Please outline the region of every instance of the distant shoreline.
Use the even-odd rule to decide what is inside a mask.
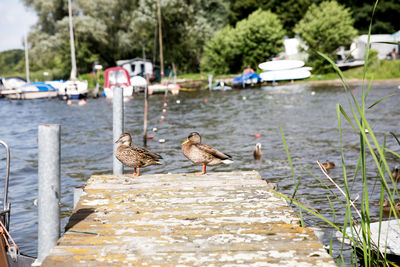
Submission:
[[[294,83],[297,84],[302,84],[321,85],[325,85],[338,86],[342,85],[342,83],[340,79],[334,79],[336,80],[331,80],[311,81],[298,81]],[[354,79],[349,79],[344,81],[349,85],[356,85],[369,84],[370,80]],[[373,80],[373,84],[375,84],[380,83],[378,84],[387,83],[398,83],[400,86],[400,78],[396,78],[394,79],[379,79]]]
[[[289,81],[280,81],[275,84],[277,85],[273,85],[269,82],[265,85],[269,86],[290,85],[303,84],[310,85],[333,86],[340,86],[343,84],[339,78],[334,80],[330,80],[310,81],[303,81],[299,80],[292,83]],[[208,85],[208,81],[204,79],[177,79],[177,83],[181,85],[181,87],[188,88],[201,88]],[[370,81],[369,80],[355,79],[347,79],[346,82],[349,86],[355,86],[362,85],[363,83],[368,85]],[[373,80],[373,84],[392,83],[390,84],[396,83],[400,86],[400,78],[395,78],[393,79],[379,79]],[[223,81],[227,84],[231,84],[233,79],[234,78],[217,78],[214,80]]]

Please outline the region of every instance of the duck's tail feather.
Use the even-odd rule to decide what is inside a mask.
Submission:
[[[226,159],[221,161],[225,164],[229,164],[233,163],[233,160],[229,159]]]

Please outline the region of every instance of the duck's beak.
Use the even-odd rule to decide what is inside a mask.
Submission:
[[[189,139],[187,139],[181,144],[183,145],[187,143],[188,141],[189,143]]]
[[[118,140],[113,143],[115,144],[120,143],[120,139],[118,139]]]

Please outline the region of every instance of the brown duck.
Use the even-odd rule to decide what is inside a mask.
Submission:
[[[400,178],[400,173],[398,168],[397,166],[393,168],[391,174],[391,175],[394,180],[399,180]]]
[[[325,160],[327,161],[321,165],[326,169],[324,170],[327,170],[335,168],[335,163],[329,161],[329,160]]]
[[[185,156],[195,164],[203,166],[202,172],[196,174],[206,174],[206,166],[214,166],[222,164],[220,163],[229,164],[233,162],[231,156],[223,153],[212,147],[208,145],[201,143],[201,136],[196,132],[192,132],[182,144],[182,151]]]
[[[261,143],[257,143],[253,151],[253,156],[255,160],[261,160],[263,153],[261,150]]]
[[[391,207],[389,201],[385,198],[382,205],[382,210],[386,212],[387,212],[391,210]],[[394,209],[396,212],[400,211],[400,202],[396,201],[394,204]],[[380,206],[380,202],[379,201],[376,205],[376,206]]]
[[[120,137],[115,143],[123,143],[116,149],[115,155],[118,160],[125,165],[129,167],[134,168],[134,171],[132,175],[126,175],[131,177],[135,177],[140,175],[140,168],[152,165],[162,165],[163,163],[159,160],[163,158],[159,155],[151,152],[143,148],[135,146],[131,146],[132,139],[130,133],[123,133]]]

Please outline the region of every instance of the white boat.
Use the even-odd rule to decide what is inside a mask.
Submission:
[[[53,98],[58,96],[58,90],[49,84],[48,84],[44,82],[33,82],[31,83],[27,83],[24,85],[15,89],[11,89],[14,91],[9,93],[4,95],[10,99],[30,99],[49,98]]]
[[[167,84],[169,85],[163,84],[154,84],[148,86],[148,92],[150,95],[154,93],[163,93],[167,90],[173,94],[174,95],[180,94],[179,93],[180,89],[180,85],[178,84]]]
[[[307,78],[311,76],[311,67],[304,67],[300,68],[288,69],[283,70],[267,71],[260,74],[260,78],[261,77],[263,81],[270,81],[275,82],[273,81],[292,80],[303,79]]]
[[[14,89],[22,86],[26,84],[27,82],[24,78],[15,76],[16,77],[10,77],[0,78],[0,84],[2,84],[5,90],[6,89]]]
[[[259,64],[259,68],[265,71],[271,71],[284,70],[298,68],[303,67],[305,63],[303,62],[305,61],[297,60],[275,60],[273,61],[269,61]]]
[[[131,98],[133,94],[133,87],[131,84],[129,76],[128,71],[122,67],[110,67],[112,68],[107,68],[104,73],[104,82],[105,80],[104,87],[103,95],[107,98],[113,98],[113,90],[116,86],[120,86],[123,90],[123,94],[124,98]]]
[[[53,83],[54,85],[58,90],[58,94],[59,98],[64,100],[73,99],[79,99],[86,98],[88,93],[88,83],[86,80],[82,81],[76,80],[69,80],[64,82],[60,81],[56,81],[46,82],[47,83]]]
[[[146,86],[147,86],[147,82],[146,79],[140,76],[131,76],[130,78],[130,82],[133,88],[134,92],[142,92],[144,91]]]
[[[27,83],[28,82],[24,79],[20,77],[11,77],[1,78],[0,76],[0,97],[3,97],[9,94],[13,94],[16,92],[16,88],[17,88],[21,87]]]
[[[213,84],[212,85],[210,90],[213,91],[228,91],[232,90],[232,87],[227,85],[222,81],[219,81]]]

